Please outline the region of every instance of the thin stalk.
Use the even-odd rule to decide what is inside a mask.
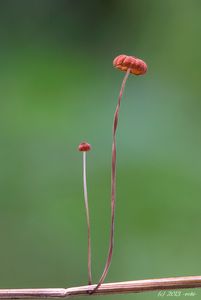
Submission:
[[[139,293],[149,291],[154,291],[177,290],[193,288],[201,288],[201,276],[190,276],[186,277],[178,277],[168,278],[150,279],[130,281],[102,284],[99,288],[93,295],[111,295],[116,294]],[[94,285],[83,286],[68,288],[51,288],[29,289],[0,289],[0,299],[32,299],[55,298],[68,298],[76,296],[87,296],[90,292],[96,286]],[[195,296],[197,294],[193,291]]]
[[[98,289],[103,282],[108,272],[110,266],[113,253],[114,241],[114,234],[115,226],[114,228],[115,222],[115,215],[116,195],[116,134],[118,122],[119,115],[119,111],[122,98],[125,86],[130,72],[130,68],[128,68],[122,83],[119,95],[118,100],[117,106],[114,114],[113,129],[113,134],[112,153],[112,157],[111,178],[111,221],[110,234],[109,247],[108,254],[104,270],[98,283],[94,290],[90,293],[93,294]]]
[[[90,224],[90,218],[89,214],[88,199],[87,187],[86,170],[86,153],[84,150],[83,155],[83,180],[84,198],[85,203],[86,217],[87,222],[88,240],[88,284],[91,285],[92,283],[91,265],[91,241]]]

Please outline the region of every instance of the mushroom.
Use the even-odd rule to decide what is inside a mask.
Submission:
[[[121,87],[119,95],[118,100],[117,106],[114,114],[113,127],[113,132],[112,155],[111,178],[111,221],[110,234],[109,247],[108,254],[104,270],[100,278],[98,283],[94,289],[89,294],[93,294],[100,286],[103,282],[108,272],[110,266],[113,253],[114,241],[114,227],[115,215],[116,193],[116,132],[118,123],[119,111],[122,98],[126,82],[128,78],[129,74],[142,75],[146,73],[147,67],[146,63],[142,60],[133,56],[119,55],[114,59],[113,64],[114,67],[122,71],[126,72]]]
[[[81,142],[83,143],[79,144],[78,149],[81,152],[83,152],[83,184],[84,196],[86,215],[87,224],[88,236],[88,284],[90,285],[92,284],[91,265],[91,242],[90,223],[89,210],[88,203],[88,199],[87,186],[86,167],[86,152],[90,151],[91,150],[91,146],[90,144],[86,142]]]

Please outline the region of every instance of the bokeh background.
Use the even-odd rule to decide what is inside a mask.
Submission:
[[[201,2],[197,0],[170,0],[166,1],[150,0],[42,0],[1,0],[0,5],[0,215],[0,288],[52,287],[68,287],[87,284],[87,236],[82,183],[82,158],[76,147],[84,139],[92,144],[93,150],[88,155],[88,187],[92,227],[93,281],[97,282],[103,270],[108,248],[110,216],[110,186],[111,136],[113,117],[123,73],[112,68],[113,57],[123,53],[138,56],[147,62],[149,69],[146,75],[141,77],[129,76],[121,108],[117,140],[118,144],[117,197],[115,244],[114,256],[106,282],[174,276],[200,275],[201,268],[200,259],[201,241],[200,237],[201,219],[201,86],[200,82],[201,56]],[[157,299],[157,292],[105,297],[105,299]],[[198,300],[201,292],[196,290]]]

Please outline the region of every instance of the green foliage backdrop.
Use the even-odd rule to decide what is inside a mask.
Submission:
[[[106,281],[117,281],[170,276],[200,275],[201,181],[201,90],[200,79],[201,61],[200,18],[201,2],[196,0],[141,1],[123,0],[66,0],[4,1],[0,1],[0,104],[0,234],[1,238],[0,257],[0,288],[53,287],[67,287],[85,284],[87,280],[87,251],[86,226],[82,186],[81,156],[76,147],[82,139],[89,141],[93,148],[88,157],[88,187],[92,226],[93,280],[97,282],[104,266],[108,247],[110,208],[110,184],[111,132],[113,115],[123,74],[112,67],[112,61],[115,56],[123,53],[138,56],[146,61],[149,69],[146,77],[129,77],[121,108],[117,141],[118,147],[116,231],[114,258]],[[157,293],[111,296],[104,299],[156,299]]]

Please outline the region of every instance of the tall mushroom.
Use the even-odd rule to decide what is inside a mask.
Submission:
[[[109,247],[108,254],[104,270],[97,285],[90,293],[93,294],[100,286],[103,282],[108,272],[111,262],[113,252],[114,242],[114,227],[115,215],[116,193],[116,134],[118,122],[119,112],[122,97],[126,82],[128,78],[129,74],[140,75],[145,74],[147,70],[147,66],[144,61],[133,56],[119,55],[114,59],[113,64],[114,67],[122,71],[126,72],[121,87],[116,108],[114,115],[113,128],[113,132],[112,155],[111,178],[111,221],[110,234]]]

